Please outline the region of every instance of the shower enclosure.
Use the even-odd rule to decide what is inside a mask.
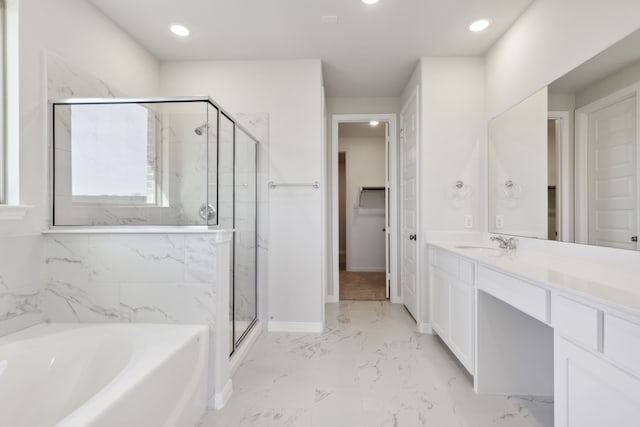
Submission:
[[[103,98],[97,99],[66,99],[52,102],[51,199],[52,227],[128,227],[151,228],[174,227],[235,229],[231,264],[230,315],[230,348],[232,354],[257,319],[257,139],[210,98],[133,99]]]

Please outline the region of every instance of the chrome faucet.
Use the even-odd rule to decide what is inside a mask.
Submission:
[[[516,249],[516,239],[512,238],[510,238],[506,239],[505,237],[501,236],[493,236],[489,239],[492,241],[498,241],[499,243],[499,247],[502,249],[506,249],[511,250]]]

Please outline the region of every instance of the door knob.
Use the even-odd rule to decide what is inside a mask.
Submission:
[[[409,240],[416,241],[417,239],[417,235],[415,234],[413,234],[409,236]]]

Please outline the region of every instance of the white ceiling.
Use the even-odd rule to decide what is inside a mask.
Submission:
[[[323,63],[323,72],[327,96],[337,97],[398,96],[409,78],[420,57],[482,55],[525,10],[533,0],[382,0],[376,5],[366,6],[359,0],[89,0],[161,61],[190,60],[248,60],[321,58]],[[484,33],[471,33],[467,28],[471,21],[486,16],[494,23]],[[180,23],[190,28],[192,33],[187,39],[180,39],[168,32],[170,23]],[[338,24],[321,24],[321,18],[324,14],[338,16]]]

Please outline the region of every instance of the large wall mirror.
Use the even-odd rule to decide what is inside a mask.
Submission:
[[[638,125],[640,110],[640,29],[560,78],[541,91],[491,121],[489,127],[489,232],[637,250],[640,221],[640,129]]]

